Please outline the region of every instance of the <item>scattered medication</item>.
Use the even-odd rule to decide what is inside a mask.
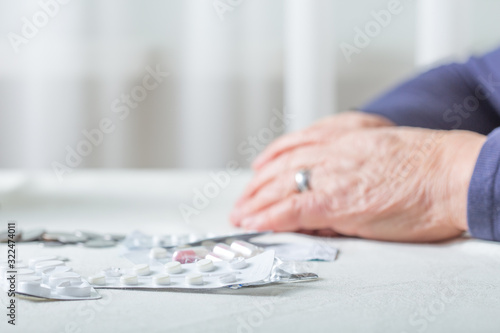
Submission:
[[[213,270],[214,269],[214,265],[212,260],[208,259],[203,259],[195,263],[199,271],[202,272],[208,272]]]
[[[164,266],[167,272],[167,273],[176,274],[177,274],[182,272],[182,268],[181,264],[177,261],[173,261],[165,264]]]

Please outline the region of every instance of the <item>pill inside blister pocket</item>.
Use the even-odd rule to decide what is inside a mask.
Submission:
[[[214,269],[214,265],[212,260],[208,259],[203,259],[196,262],[196,264],[197,267],[200,272],[208,272],[213,270]]]
[[[150,251],[149,253],[149,257],[153,259],[159,259],[166,258],[168,254],[167,250],[163,248],[159,247],[153,247]]]
[[[139,276],[145,276],[150,274],[150,268],[148,264],[137,264],[139,265],[135,265],[133,268],[134,273]]]
[[[237,253],[230,248],[227,244],[219,243],[214,247],[212,252],[213,252],[225,260],[230,260],[236,257],[237,255]]]
[[[186,278],[186,282],[190,285],[202,285],[203,283],[203,278],[202,274],[196,273],[192,273],[187,275],[186,274],[185,280]]]
[[[158,274],[160,275],[153,276],[152,280],[155,285],[169,285],[170,283],[170,275],[168,274]]]
[[[88,277],[89,284],[90,283],[94,285],[100,285],[98,286],[106,285],[106,276],[103,274],[99,274],[92,276]]]
[[[120,277],[120,282],[124,285],[138,285],[138,277],[135,275],[124,275]]]
[[[232,242],[230,248],[234,250],[235,252],[239,253],[245,257],[248,258],[253,256],[258,253],[259,248],[256,246],[252,244],[245,241],[239,240],[237,240]]]
[[[181,265],[178,261],[171,261],[173,262],[169,262],[164,265],[165,268],[167,273],[177,274],[182,272],[183,270],[182,266]]]

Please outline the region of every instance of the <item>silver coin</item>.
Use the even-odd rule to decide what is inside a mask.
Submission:
[[[75,231],[75,233],[76,236],[86,237],[89,239],[99,239],[103,238],[103,235],[101,234],[96,233],[87,231],[79,230]]]
[[[96,240],[89,240],[82,244],[86,247],[93,248],[97,248],[112,247],[116,245],[116,242],[112,240],[98,239],[94,239]]]
[[[20,239],[21,242],[29,242],[41,240],[42,235],[46,232],[45,231],[44,229],[31,229],[33,230],[24,231],[21,236]]]
[[[55,232],[47,232],[42,235],[42,240],[51,242],[49,241],[55,242],[59,240],[59,237],[69,235],[73,235],[69,233]]]

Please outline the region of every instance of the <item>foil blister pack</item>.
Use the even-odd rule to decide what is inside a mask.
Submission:
[[[0,263],[1,286],[7,293],[11,292],[22,295],[41,298],[60,300],[89,300],[102,298],[95,289],[79,274],[75,272],[58,257],[54,256],[46,256],[29,259],[26,263],[22,261],[18,261],[14,264],[7,262]]]
[[[268,278],[272,271],[275,259],[274,251],[267,251],[251,258],[236,257],[229,261],[214,261],[210,259],[202,259],[195,262],[182,264],[177,261],[169,261],[164,264],[158,262],[151,265],[147,263],[138,264],[125,268],[108,268],[88,278],[91,285],[97,289],[210,289],[235,286],[239,287],[258,284]]]

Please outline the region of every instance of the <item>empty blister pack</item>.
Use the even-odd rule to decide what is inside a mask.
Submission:
[[[267,251],[254,257],[247,259],[239,257],[229,261],[219,261],[215,262],[209,259],[203,259],[194,263],[182,264],[176,261],[171,261],[164,264],[158,264],[150,265],[146,263],[137,264],[130,268],[111,268],[88,278],[91,285],[98,289],[165,289],[169,288],[178,289],[210,289],[233,286],[253,285],[268,278],[272,270],[275,258],[274,251]]]
[[[99,299],[101,297],[93,287],[77,273],[73,271],[71,267],[66,266],[65,262],[54,256],[30,258],[27,265],[21,261],[16,262],[15,267],[7,262],[0,263],[1,286],[7,292],[15,290],[15,293],[35,297],[60,300],[82,300]]]

